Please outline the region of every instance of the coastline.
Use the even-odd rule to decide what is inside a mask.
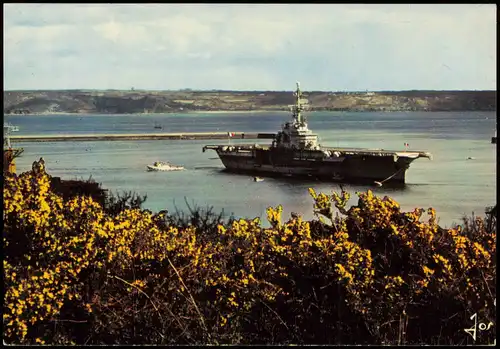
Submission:
[[[43,112],[41,113],[21,113],[17,114],[13,113],[9,114],[4,113],[4,117],[13,116],[40,116],[59,115],[65,115],[76,116],[80,115],[82,116],[89,115],[93,115],[93,113],[82,113],[62,112]]]
[[[288,111],[280,110],[276,110],[270,109],[268,110],[235,110],[237,111],[229,110],[219,110],[203,111],[199,110],[187,111],[170,112],[152,113],[110,113],[88,112],[83,113],[65,112],[53,112],[33,113],[11,114],[4,114],[4,117],[15,116],[44,116],[59,115],[78,116],[82,116],[97,115],[101,116],[132,115],[161,115],[174,114],[178,115],[187,114],[235,114],[242,113],[240,114],[265,113],[273,112],[276,113],[285,113]]]
[[[58,90],[54,91],[4,91],[4,113],[18,115],[29,114],[33,115],[62,114],[72,115],[91,114],[137,114],[198,113],[251,113],[288,111],[293,99],[288,91],[167,91],[159,92],[103,91],[97,94],[90,92]],[[313,91],[303,93],[309,101],[309,111],[356,112],[400,112],[423,111],[463,112],[470,111],[496,111],[496,91],[489,90],[433,91],[415,91],[349,92],[329,92]]]
[[[279,112],[286,113],[286,111],[269,109],[269,110],[264,109],[260,109],[260,110],[222,110],[200,111],[201,110],[193,111],[189,111],[185,113],[194,114],[234,114],[238,113],[247,114],[258,113]]]
[[[88,116],[92,115],[101,116],[137,115],[170,115],[168,114],[178,115],[187,114],[185,115],[202,114],[233,114],[250,114],[273,113],[279,114],[284,113],[289,113],[289,111],[280,109],[261,109],[257,110],[190,110],[150,113],[110,113],[88,112],[81,112],[77,113],[73,112],[53,112],[31,113],[21,113],[17,114],[13,113],[9,114],[4,113],[4,117],[15,116],[51,116],[56,115],[79,116]],[[410,113],[414,112],[425,113],[454,112],[496,112],[496,110],[407,110],[403,109],[385,110],[378,110],[368,109],[366,110],[352,109],[334,110],[321,108],[316,110],[312,109],[307,112],[312,113],[319,112],[352,113]]]

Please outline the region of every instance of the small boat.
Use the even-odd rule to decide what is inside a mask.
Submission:
[[[264,180],[262,177],[254,177],[254,181],[256,182],[260,182]]]
[[[146,166],[148,171],[175,171],[184,170],[184,167],[182,166],[173,165],[167,162],[156,161],[153,165],[148,165]]]
[[[155,124],[154,128],[157,129],[163,129],[163,126],[161,124],[155,123]]]

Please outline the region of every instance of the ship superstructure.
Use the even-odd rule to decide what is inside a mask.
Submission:
[[[405,172],[409,167],[410,163],[420,157],[431,158],[431,153],[420,151],[396,151],[377,149],[326,147],[322,147],[318,141],[318,136],[309,130],[306,119],[302,113],[308,105],[302,94],[298,81],[297,88],[294,94],[295,104],[291,106],[292,112],[292,120],[282,125],[282,129],[275,136],[271,145],[246,145],[242,144],[234,145],[208,145],[203,147],[203,152],[207,149],[215,150],[228,171],[264,175],[279,175],[305,177],[312,177],[317,179],[347,182],[375,183],[380,185],[386,182],[393,183],[405,183]]]
[[[319,150],[320,148],[318,144],[318,136],[309,130],[306,119],[301,113],[308,107],[308,100],[301,98],[303,97],[300,89],[300,85],[297,81],[297,89],[294,93],[295,99],[295,104],[290,106],[292,113],[292,122],[287,122],[282,126],[282,130],[278,132],[273,143],[273,147],[293,149],[306,149]]]

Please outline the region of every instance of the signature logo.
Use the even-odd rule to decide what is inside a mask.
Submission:
[[[476,337],[478,328],[479,328],[479,331],[486,331],[490,329],[493,325],[492,321],[487,324],[483,322],[479,323],[479,327],[478,325],[477,312],[470,317],[470,319],[475,321],[474,326],[468,329],[464,329],[465,332],[471,335],[474,341],[476,341]]]
[[[483,322],[479,323],[479,327],[478,325],[477,312],[470,317],[471,320],[474,320],[474,326],[468,329],[464,329],[465,332],[471,335],[474,341],[476,341],[477,330],[482,331],[486,331],[490,329],[494,324],[490,322],[487,324]],[[494,305],[496,308],[496,297],[494,300]],[[496,345],[496,338],[494,341],[494,345]]]

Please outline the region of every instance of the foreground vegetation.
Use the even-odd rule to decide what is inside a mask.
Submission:
[[[102,205],[88,196],[63,197],[54,193],[42,163],[34,162],[33,170],[19,175],[6,174],[4,181],[4,339],[7,343],[86,344],[258,344],[492,344],[496,333],[496,230],[488,232],[484,219],[478,218],[454,229],[443,229],[436,224],[436,213],[432,208],[403,212],[393,199],[376,197],[370,191],[359,194],[358,205],[347,209],[348,192],[328,195],[310,190],[317,219],[308,222],[295,215],[284,221],[281,207],[268,208],[267,213],[271,228],[263,228],[259,220],[234,219],[223,223],[217,215],[197,211],[184,218],[142,210],[138,199],[109,200]],[[474,325],[473,314],[477,314],[477,323],[491,324],[488,330],[477,329],[475,340],[465,331]],[[334,217],[335,207],[341,214]]]

